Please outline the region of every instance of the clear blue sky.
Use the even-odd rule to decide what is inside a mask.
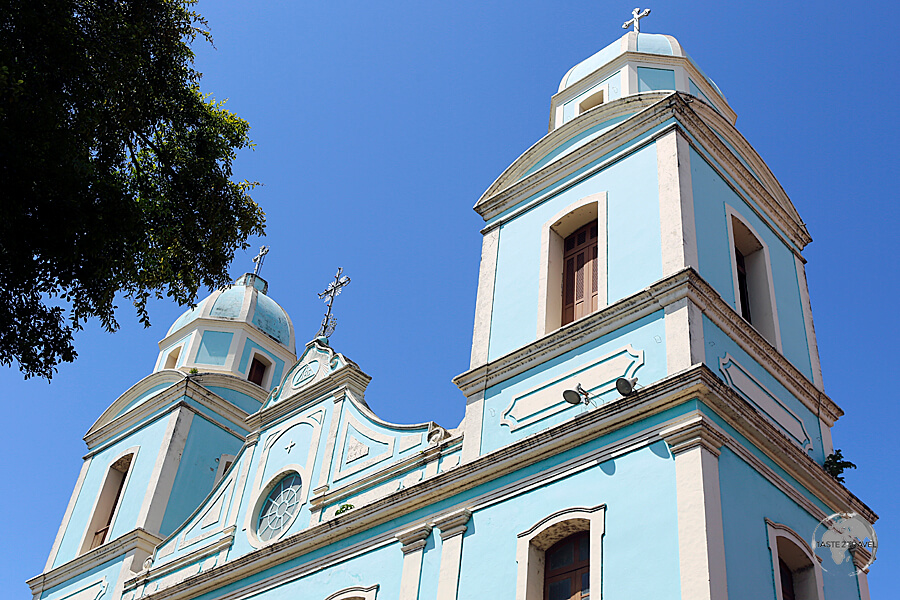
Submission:
[[[620,36],[634,4],[618,2],[279,2],[204,0],[197,7],[208,18],[217,47],[196,46],[205,89],[251,123],[256,149],[238,157],[236,176],[265,183],[253,195],[267,213],[269,254],[263,271],[272,295],[292,316],[299,346],[315,334],[324,308],[316,296],[341,265],[353,281],[334,306],[339,325],[331,343],[374,377],[366,399],[378,415],[395,422],[433,421],[454,428],[463,416],[464,398],[449,380],[467,369],[480,249],[480,219],[470,207],[503,169],[547,131],[549,100],[566,70]],[[674,35],[706,73],[716,81],[738,114],[737,126],[773,170],[804,219],[815,241],[804,252],[827,393],[847,412],[833,430],[835,445],[860,468],[847,474],[847,486],[882,516],[875,526],[881,546],[870,579],[873,598],[892,596],[892,574],[900,569],[896,432],[900,419],[893,379],[898,334],[896,261],[898,98],[896,26],[900,12],[892,2],[785,4],[778,2],[666,2],[655,3],[643,31]],[[0,588],[20,598],[29,594],[23,580],[41,572],[86,451],[81,437],[112,400],[152,370],[159,341],[182,309],[160,301],[151,307],[152,329],[141,329],[124,300],[119,314],[122,330],[111,336],[92,326],[77,337],[78,361],[62,367],[52,382],[23,380],[16,369],[0,369],[2,398],[8,419],[2,478]],[[258,242],[235,260],[232,275],[250,270]]]

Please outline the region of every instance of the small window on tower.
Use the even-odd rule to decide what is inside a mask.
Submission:
[[[268,366],[258,355],[253,357],[249,371],[248,380],[264,388],[264,384],[267,372]]]
[[[583,113],[604,103],[606,98],[606,89],[604,88],[590,95],[586,99],[579,103],[579,114]]]
[[[181,350],[181,345],[179,347],[171,351],[168,356],[165,363],[165,369],[175,369],[177,365]]]
[[[123,492],[134,454],[127,454],[114,462],[109,468],[101,489],[85,538],[82,544],[81,553],[91,550],[105,543],[109,538],[109,533]]]
[[[777,315],[773,290],[770,260],[767,246],[756,232],[733,212],[730,219],[730,232],[732,239],[733,265],[735,304],[736,311],[774,346],[780,349]]]
[[[598,306],[598,225],[595,221],[580,228],[565,239],[564,244],[563,269],[563,304],[561,324],[565,325],[597,310]]]

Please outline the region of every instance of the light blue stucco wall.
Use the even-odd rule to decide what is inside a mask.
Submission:
[[[166,389],[174,385],[172,382],[166,382],[152,387],[144,392],[140,394],[119,411],[115,416],[118,417],[137,405],[142,403]]]
[[[729,600],[751,600],[776,597],[776,577],[771,556],[765,519],[786,525],[807,540],[811,540],[819,521],[725,447],[718,459]],[[827,556],[821,564],[826,570],[823,574],[825,598],[840,598],[845,600],[860,598],[856,578],[851,576],[852,568],[849,564],[837,565]]]
[[[712,167],[709,162],[692,147],[690,157],[694,207],[697,235],[699,272],[732,308],[736,307],[726,207],[728,205],[756,230],[769,249],[772,275],[782,346],[783,355],[811,381],[812,371],[794,254],[775,233],[768,223],[762,220]]]
[[[177,341],[171,344],[161,351],[155,368],[155,371],[163,369],[168,356],[172,351],[173,349],[182,344],[191,337],[190,333]],[[187,358],[183,348],[182,347],[174,368],[180,367],[185,362]]]
[[[494,359],[536,339],[542,226],[556,214],[587,195],[607,191],[607,223],[599,225],[607,229],[607,294],[610,304],[642,289],[662,277],[656,150],[654,144],[649,144],[595,174],[558,193],[534,208],[502,225],[500,230],[488,359]]]
[[[496,504],[474,511],[464,536],[458,598],[514,597],[516,584],[516,536],[558,510],[606,504],[602,568],[604,597],[625,597],[680,598],[674,462],[664,442],[657,442],[533,489],[509,496]],[[298,567],[381,534],[431,520],[442,513],[527,476],[541,477],[548,469],[684,413],[695,406],[685,404],[522,469],[416,511],[224,587],[198,598],[217,598],[293,568]],[[390,543],[297,579],[263,591],[255,597],[269,599],[323,598],[349,586],[379,584],[378,598],[398,597],[403,557],[399,543]],[[438,530],[434,529],[426,542],[420,581],[419,600],[437,600],[441,544]],[[234,548],[229,553],[229,561],[240,555]],[[246,536],[239,529],[235,543]]]
[[[504,416],[517,396],[557,379],[566,374],[593,363],[603,357],[630,345],[636,350],[644,352],[644,363],[634,373],[644,386],[666,376],[665,328],[663,311],[658,311],[551,360],[545,362],[517,376],[489,388],[485,392],[481,447],[480,454],[485,454],[519,439],[567,420],[585,412],[585,406],[569,406],[560,398],[564,410],[528,425],[512,430]],[[594,401],[598,404],[619,398],[614,389]],[[578,381],[577,374],[572,376],[572,388]],[[624,372],[615,376],[625,376]]]
[[[653,91],[672,90],[676,90],[675,81],[675,70],[644,67],[637,67],[638,89],[640,93]]]
[[[223,454],[237,454],[242,445],[242,440],[199,415],[195,414],[191,422],[186,441],[160,530],[160,535],[164,537],[173,531],[189,517],[212,489],[218,467],[217,459]]]
[[[557,160],[571,153],[587,144],[595,139],[612,127],[620,123],[633,115],[633,113],[627,113],[602,122],[595,126],[588,129],[583,132],[568,139],[550,151],[533,166],[527,170],[522,179],[542,168],[548,164]]]
[[[199,348],[195,359],[195,363],[219,366],[225,365],[230,345],[234,334],[230,332],[204,331]]]
[[[247,395],[237,391],[219,386],[204,386],[209,390],[220,396],[226,400],[250,414],[257,412],[261,407],[261,402]],[[277,385],[277,380],[275,385]]]
[[[140,447],[132,462],[130,474],[120,502],[120,506],[107,539],[111,540],[134,529],[169,419],[157,417],[123,439],[113,443],[93,456],[64,534],[53,567],[57,566],[76,557],[91,518],[95,502],[110,465],[123,451],[134,446]]]

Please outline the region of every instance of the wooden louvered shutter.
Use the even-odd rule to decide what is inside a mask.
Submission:
[[[598,309],[598,224],[594,222],[582,227],[566,238],[564,242],[563,307],[561,324],[565,325]]]

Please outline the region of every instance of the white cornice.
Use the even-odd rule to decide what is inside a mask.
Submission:
[[[161,542],[161,538],[142,529],[138,528],[128,533],[123,535],[53,569],[26,581],[33,593],[38,595],[89,571],[114,558],[121,556],[134,549],[141,549],[148,553],[152,553],[155,546]]]
[[[185,600],[214,590],[380,525],[459,494],[489,481],[519,470],[664,411],[694,398],[699,398],[724,418],[741,435],[750,440],[772,460],[821,500],[830,510],[859,512],[873,523],[877,516],[843,486],[826,474],[822,468],[788,440],[704,365],[699,365],[646,387],[629,397],[605,404],[591,411],[478,458],[473,461],[396,492],[222,565],[200,573],[170,587],[145,596],[150,600]],[[384,545],[384,534],[372,540],[371,544]],[[126,589],[134,588],[140,581],[134,579],[126,583]],[[765,476],[779,478],[770,468]],[[399,531],[387,533],[392,541]],[[285,581],[284,573],[272,577]],[[243,593],[234,593],[234,598],[245,597]],[[805,497],[795,489],[794,496]],[[732,439],[729,444],[740,445]]]
[[[560,139],[567,138],[584,126],[579,119],[590,119],[590,125],[597,124],[595,112],[607,120],[619,103],[628,100],[636,102],[638,98],[648,96],[658,101],[613,127],[590,142],[522,179],[510,182],[511,176],[501,175],[476,204],[475,210],[488,222],[516,206],[515,212],[501,220],[493,220],[482,232],[491,229],[585,179],[650,143],[667,130],[635,145],[636,138],[672,118],[687,133],[689,141],[696,140],[702,144],[702,150],[715,160],[726,182],[730,185],[729,177],[742,187],[734,191],[760,206],[765,213],[761,218],[774,224],[774,232],[787,242],[787,247],[801,249],[812,240],[797,211],[769,169],[755,151],[744,157],[769,181],[770,191],[734,154],[703,119],[717,122],[720,133],[744,153],[750,147],[729,123],[712,108],[683,94],[655,92],[633,96],[610,102],[610,113],[600,113],[599,107],[568,123],[547,136],[562,132]],[[531,156],[537,144],[512,164],[503,174],[524,172],[523,165],[538,161],[540,156]],[[583,173],[560,187],[552,188],[567,177],[585,169]],[[600,163],[588,168],[598,157],[613,153],[617,149],[621,150]],[[521,207],[523,200],[542,193]]]
[[[186,396],[230,422],[232,426],[224,425],[230,431],[247,428],[246,422],[248,413],[197,383],[188,376],[170,387],[130,410],[99,427],[95,426],[83,437],[91,454],[95,452],[99,446],[129,431],[162,410],[168,408],[180,398]],[[209,419],[209,414],[203,416]]]
[[[652,284],[644,290],[578,320],[492,361],[458,375],[453,381],[467,397],[487,388],[493,386],[657,311],[687,296],[709,318],[814,414],[820,415],[829,427],[844,413],[836,403],[820,390],[760,334],[728,305],[716,291],[690,267]]]

